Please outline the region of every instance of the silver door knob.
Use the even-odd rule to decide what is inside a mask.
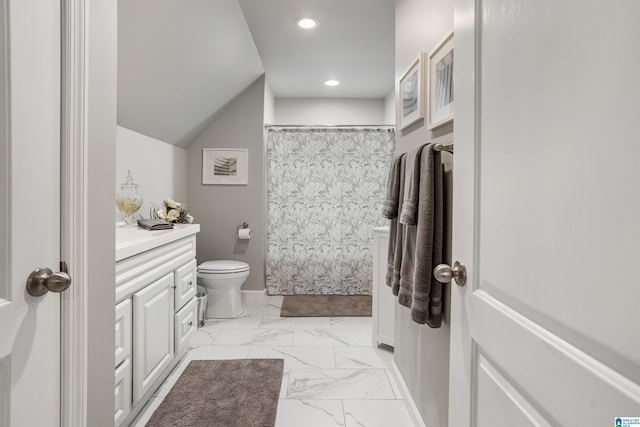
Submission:
[[[29,275],[26,286],[28,293],[33,296],[40,296],[45,295],[48,291],[60,293],[67,289],[71,283],[71,277],[65,272],[59,272],[53,273],[51,269],[45,267],[43,268],[37,268]]]
[[[449,283],[452,278],[456,281],[457,285],[462,286],[466,285],[466,267],[461,262],[457,261],[454,264],[453,268],[446,264],[440,264],[434,268],[434,276],[439,282],[444,283]]]

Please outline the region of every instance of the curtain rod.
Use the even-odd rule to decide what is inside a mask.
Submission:
[[[266,124],[264,128],[275,128],[279,129],[296,128],[305,128],[309,129],[320,128],[381,128],[391,130],[396,130],[394,125],[340,125],[276,125]]]

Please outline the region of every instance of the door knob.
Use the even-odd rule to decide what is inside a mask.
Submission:
[[[454,264],[453,268],[446,264],[440,264],[434,268],[434,275],[437,280],[442,283],[449,283],[451,280],[453,278],[459,286],[464,286],[466,283],[466,267],[461,262],[457,261]]]
[[[26,286],[28,293],[33,296],[40,296],[45,295],[48,291],[55,292],[62,292],[70,286],[71,282],[70,276],[65,272],[59,272],[53,273],[51,269],[44,267],[36,269],[29,275]]]

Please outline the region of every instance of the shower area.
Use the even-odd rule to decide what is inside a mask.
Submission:
[[[395,135],[392,127],[312,127],[272,126],[267,128],[266,166],[267,221],[266,282],[268,295],[316,294],[347,295],[370,295],[372,288],[372,264],[373,228],[388,224],[381,214],[390,164],[395,153]]]

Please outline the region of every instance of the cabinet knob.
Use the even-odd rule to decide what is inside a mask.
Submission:
[[[193,325],[193,321],[189,321],[188,324],[191,328]]]

